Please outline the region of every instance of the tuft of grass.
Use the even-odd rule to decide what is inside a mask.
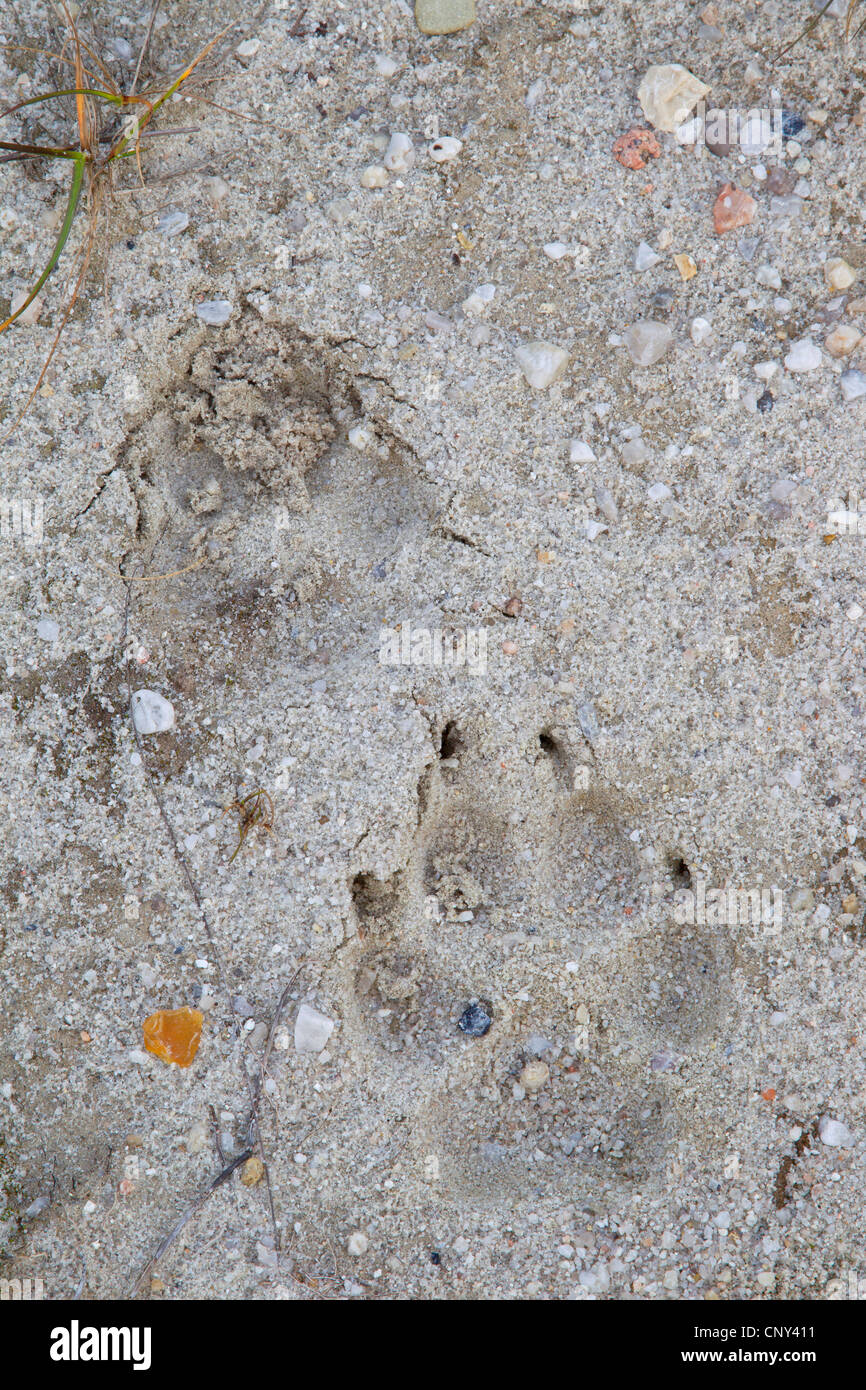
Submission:
[[[18,140],[0,140],[0,162],[31,160],[65,161],[70,169],[65,213],[50,255],[22,302],[0,322],[0,333],[6,332],[29,307],[60,263],[82,205],[87,207],[87,227],[70,276],[71,287],[62,310],[59,325],[38,378],[28,398],[2,438],[9,438],[25,415],[40,388],[87,275],[106,198],[124,161],[135,160],[141,185],[145,186],[142,160],[143,139],[154,132],[150,126],[162,107],[183,86],[238,21],[233,21],[212,38],[181,71],[138,89],[161,0],[153,0],[146,30],[130,85],[123,88],[97,54],[95,43],[83,38],[66,0],[57,0],[56,8],[65,28],[60,53],[44,53],[70,73],[70,84],[38,93],[0,112],[0,123],[27,108],[74,98],[76,127],[75,137],[67,143],[54,145]]]

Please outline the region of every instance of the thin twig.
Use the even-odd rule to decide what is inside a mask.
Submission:
[[[168,814],[160,791],[151,772],[140,734],[135,722],[132,703],[133,685],[130,657],[127,652],[126,665],[128,713],[137,749],[148,784],[171,843],[175,857],[181,869],[201,919],[209,945],[216,961],[220,982],[227,998],[229,1015],[235,1036],[239,1035],[239,1023],[236,1016],[221,954],[195,879]],[[131,577],[122,576],[127,588],[127,593],[121,639],[122,649],[126,648],[132,591]]]
[[[264,1080],[274,1043],[276,1033],[282,1014],[288,1003],[291,991],[300,971],[300,964],[295,970],[284,989],[274,1013],[262,1057],[252,1107],[246,1125],[247,1144],[253,1144],[257,1125],[258,1108],[260,1104]]]
[[[160,1243],[135,1280],[128,1293],[128,1297],[134,1297],[145,1279],[162,1257],[175,1241],[189,1222],[205,1204],[212,1194],[232,1176],[236,1169],[248,1160],[253,1155],[249,1148],[232,1160],[212,1181],[209,1185],[186,1209],[173,1228]]]

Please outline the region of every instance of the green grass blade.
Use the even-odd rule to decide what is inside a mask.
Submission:
[[[86,159],[84,155],[78,155],[75,159],[72,181],[64,219],[50,257],[39,278],[20,307],[0,325],[0,333],[17,319],[33,301],[57,264],[62,253],[71,230],[82,191]]]
[[[50,158],[65,158],[79,161],[82,157],[81,152],[73,149],[24,144],[25,143],[0,141],[0,149],[11,151],[22,156],[40,156]]]
[[[42,94],[23,100],[0,113],[0,120],[29,105],[71,95],[76,96],[83,95],[102,99],[116,105],[122,105],[123,101],[121,97],[115,94],[98,89],[70,88]]]

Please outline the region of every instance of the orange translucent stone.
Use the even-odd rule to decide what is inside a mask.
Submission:
[[[201,1011],[188,1007],[173,1010],[159,1010],[144,1020],[143,1029],[146,1050],[163,1060],[185,1068],[191,1065],[197,1053],[200,1041],[204,1016]]]

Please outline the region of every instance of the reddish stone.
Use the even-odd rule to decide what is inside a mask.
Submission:
[[[661,153],[661,148],[652,130],[640,128],[633,128],[616,139],[613,148],[614,156],[623,166],[633,170],[640,170],[646,166],[647,158],[658,158]]]
[[[758,205],[750,195],[727,182],[717,197],[713,210],[713,216],[715,231],[720,234],[751,223]]]

